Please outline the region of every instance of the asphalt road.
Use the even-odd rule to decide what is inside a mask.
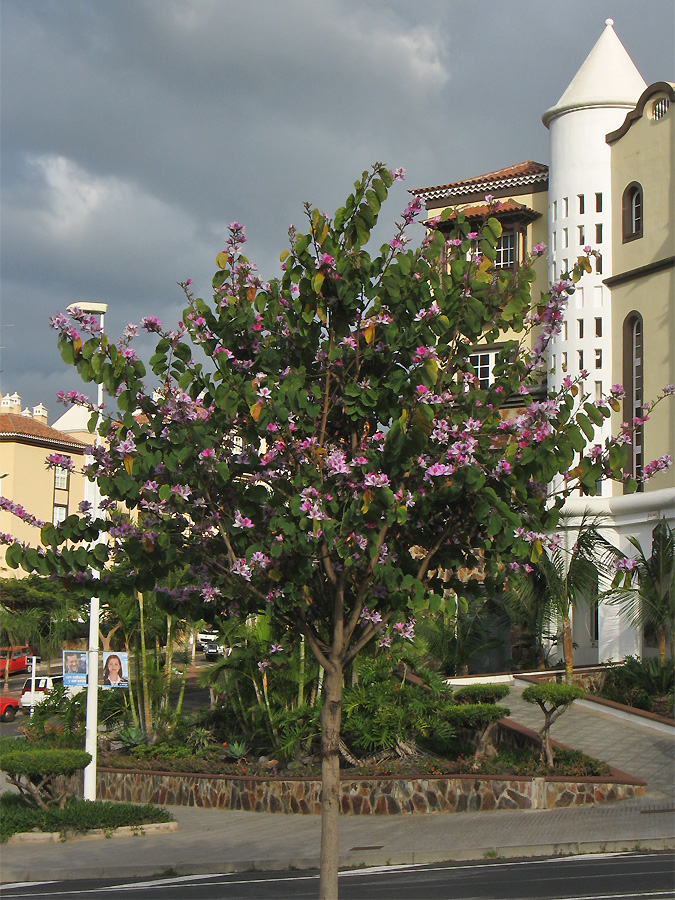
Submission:
[[[443,864],[431,866],[395,866],[347,871],[340,874],[340,900],[527,900],[664,900],[675,897],[675,856],[670,852],[657,853],[638,853]],[[25,898],[72,900],[107,894],[138,900],[250,900],[257,898],[276,900],[315,898],[318,892],[317,872],[285,871],[274,873],[246,873],[173,877],[131,882],[127,881],[46,882],[3,886],[2,899]]]

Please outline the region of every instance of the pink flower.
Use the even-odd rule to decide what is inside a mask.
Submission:
[[[243,516],[239,510],[236,510],[233,524],[236,527],[250,529],[254,527],[254,523],[250,518]]]

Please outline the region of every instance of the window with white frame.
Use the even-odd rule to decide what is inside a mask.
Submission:
[[[603,204],[603,197],[602,192],[596,192],[595,196],[595,200],[596,212],[602,212]]]
[[[582,215],[585,213],[585,196],[582,194],[578,195],[578,200],[579,214]]]
[[[601,223],[595,224],[595,240],[598,244],[602,243],[603,235],[603,227]]]
[[[54,488],[57,490],[68,490],[68,478],[69,474],[68,469],[60,466],[56,466],[54,472]]]
[[[595,352],[595,365],[596,369],[602,368],[602,349],[596,347]]]
[[[598,381],[596,380],[594,384],[595,388],[595,400],[599,402],[602,398],[602,381]]]
[[[53,512],[52,525],[57,526],[64,521],[67,515],[67,507],[63,505],[59,505],[55,504],[53,508]]]
[[[578,241],[580,246],[583,246],[585,243],[585,227],[583,224],[578,226]]]
[[[488,388],[494,381],[493,369],[496,363],[498,350],[485,351],[481,350],[470,354],[469,358],[470,362],[479,381],[480,388],[484,390]]]
[[[566,197],[564,198],[563,199],[563,217],[568,217],[569,211],[569,207],[568,198]]]
[[[596,337],[602,337],[603,330],[602,323],[602,317],[595,317],[595,333]]]
[[[583,319],[579,319],[577,320],[578,324],[578,335],[579,339],[583,339],[584,337],[584,321]]]
[[[513,231],[504,231],[498,241],[496,248],[496,258],[493,266],[498,269],[510,269],[514,267],[516,259],[516,246],[515,235]]]

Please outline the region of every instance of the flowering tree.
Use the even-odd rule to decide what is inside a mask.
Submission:
[[[343,670],[371,640],[385,646],[396,636],[412,641],[416,616],[425,611],[453,612],[459,569],[480,569],[480,580],[489,586],[539,557],[566,491],[581,485],[592,495],[598,478],[621,475],[626,453],[621,441],[608,441],[599,453],[583,454],[595,430],[617,405],[616,393],[590,404],[580,381],[568,381],[560,394],[536,401],[532,396],[549,339],[560,329],[565,301],[590,260],[581,256],[571,279],[558,282],[530,311],[531,265],[506,273],[492,270],[501,225],[491,216],[476,233],[460,213],[449,239],[432,227],[417,250],[408,248],[407,231],[422,209],[417,197],[406,208],[392,240],[373,257],[364,249],[393,180],[403,175],[377,164],[360,179],[333,218],[306,204],[307,232],[290,228],[280,279],[263,284],[243,252],[244,228],[232,222],[226,248],[218,256],[212,299],[194,297],[188,281],[181,285],[188,301],[183,320],[174,331],[149,316],[140,325],[159,339],[149,364],[160,387],[154,391],[145,383],[146,370],[130,344],[136,329],[129,325],[119,343],[111,343],[91,316],[54,317],[63,358],[89,382],[102,383],[117,400],[117,411],[103,420],[89,475],[98,479],[108,518],[68,517],[62,525],[42,528],[43,550],[8,547],[7,562],[46,572],[85,572],[122,552],[131,563],[134,588],[150,590],[166,571],[189,564],[192,584],[166,596],[166,603],[199,616],[243,616],[264,610],[280,637],[289,627],[300,631],[325,672],[322,730],[323,821],[321,897],[337,897],[338,754]],[[480,387],[469,353],[481,339],[504,342],[489,387]],[[564,485],[553,503],[546,504],[547,484],[562,473]],[[272,646],[262,668],[285,653],[281,643]],[[103,530],[112,542],[84,546]],[[87,398],[71,393],[64,399],[87,404]],[[540,334],[529,353],[529,332]],[[99,414],[92,406],[92,431]],[[137,517],[120,513],[121,503]]]

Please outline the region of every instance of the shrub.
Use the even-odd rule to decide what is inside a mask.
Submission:
[[[521,696],[526,702],[539,705],[545,716],[544,726],[540,729],[539,734],[541,745],[541,760],[551,767],[555,764],[550,739],[550,727],[557,718],[564,713],[574,700],[583,697],[584,689],[570,684],[540,683],[526,687]]]
[[[140,805],[95,801],[85,801],[78,798],[68,798],[63,808],[50,807],[45,810],[27,805],[19,795],[10,792],[0,795],[0,842],[6,842],[12,834],[37,830],[47,832],[62,832],[68,831],[85,832],[93,828],[112,829],[123,826],[141,826],[148,823],[173,821],[173,817],[168,810],[150,805]]]
[[[509,685],[497,683],[498,684],[477,684],[467,685],[453,692],[453,698],[457,704],[495,704],[506,697],[510,693]]]
[[[8,781],[16,786],[27,803],[43,810],[54,804],[63,809],[67,795],[65,786],[57,781],[60,777],[68,777],[87,766],[91,760],[90,754],[82,750],[68,749],[37,749],[30,747],[3,752],[0,758],[0,769],[8,775]]]
[[[662,667],[657,658],[641,658],[628,656],[621,665],[615,666],[608,670],[605,682],[600,693],[603,698],[641,709],[652,711],[655,698],[672,696],[675,685],[675,671],[672,661],[667,661]],[[672,699],[668,705],[672,710]]]

